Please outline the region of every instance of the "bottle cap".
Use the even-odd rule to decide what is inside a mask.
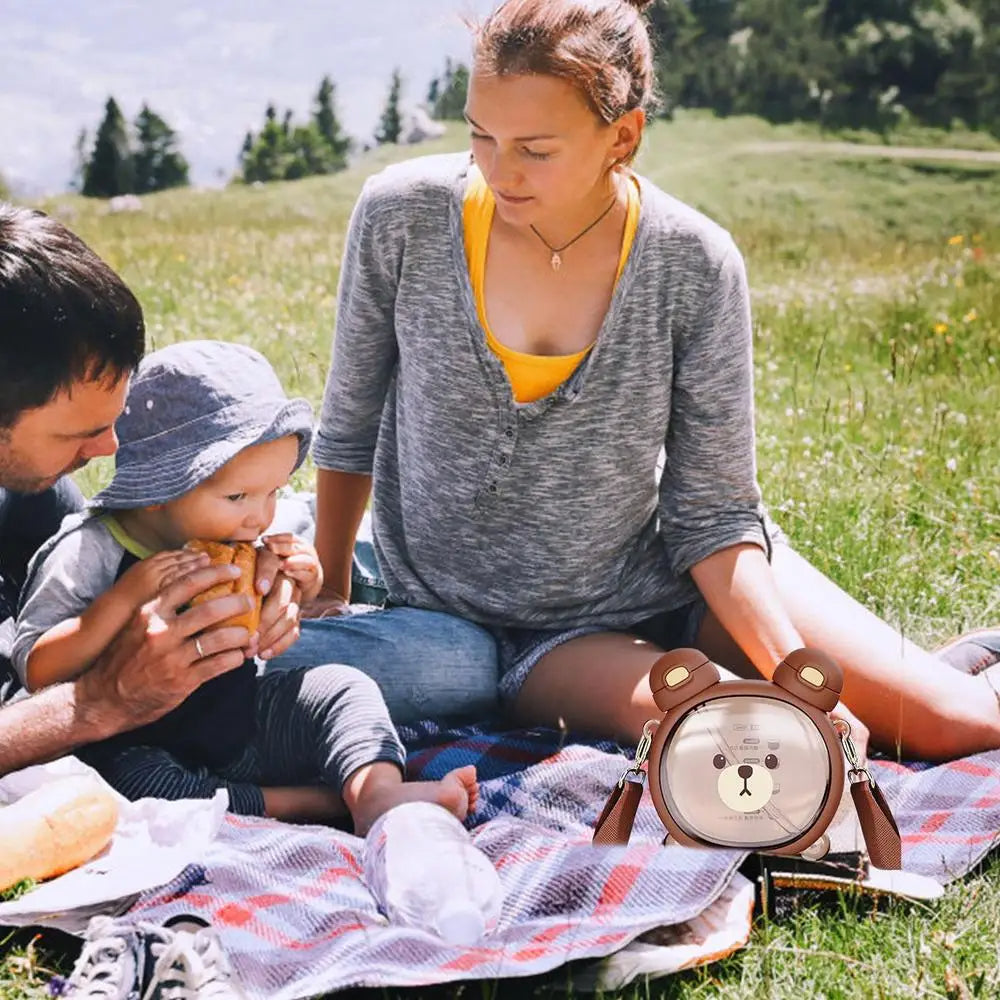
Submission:
[[[483,915],[476,907],[465,901],[455,901],[444,905],[434,920],[435,928],[440,936],[450,944],[470,945],[479,942],[485,933],[486,925]]]

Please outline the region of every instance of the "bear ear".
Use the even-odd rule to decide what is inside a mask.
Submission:
[[[664,654],[653,665],[650,671],[649,682],[656,705],[665,712],[720,681],[719,669],[700,651],[690,648],[680,648]]]
[[[772,680],[780,687],[817,708],[828,712],[839,702],[843,684],[842,668],[830,657],[818,649],[802,648],[789,653],[776,668]]]

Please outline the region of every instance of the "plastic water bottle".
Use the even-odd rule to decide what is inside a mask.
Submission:
[[[366,837],[363,855],[364,879],[383,913],[392,921],[430,930],[451,944],[472,945],[495,928],[503,902],[503,890],[495,868],[487,856],[474,846],[463,824],[442,806],[426,802],[402,803],[385,813],[373,824]]]

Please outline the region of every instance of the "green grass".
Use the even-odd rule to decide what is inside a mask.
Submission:
[[[730,228],[747,258],[754,295],[760,476],[767,500],[798,548],[850,592],[915,639],[929,644],[955,631],[1000,617],[1000,166],[747,150],[763,142],[820,139],[814,128],[687,114],[649,130],[638,167],[653,180]],[[142,214],[108,215],[104,204],[66,197],[47,204],[122,272],[144,303],[153,345],[202,336],[250,342],[272,359],[288,390],[319,402],[330,349],[338,268],[349,211],[365,174],[401,151],[392,150],[338,176],[256,189],[167,193],[145,199]],[[722,963],[622,992],[622,998],[991,997],[1000,995],[1000,865],[994,863],[951,888],[942,902],[930,907],[892,903],[878,909],[847,899],[779,923],[758,923],[748,948]],[[548,993],[563,973],[535,983],[470,984],[420,992],[424,996],[509,997]],[[0,998],[13,998],[30,978],[22,957],[9,960],[0,979]],[[459,129],[415,152],[463,148],[464,136]],[[84,488],[92,491],[109,473],[105,463],[83,475]],[[309,486],[312,472],[305,469],[298,484]],[[945,132],[935,142],[955,143]]]

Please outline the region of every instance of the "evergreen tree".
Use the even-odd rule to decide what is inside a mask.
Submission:
[[[189,165],[177,147],[177,135],[161,117],[144,104],[135,121],[136,147],[134,157],[135,191],[140,194],[188,185]]]
[[[375,139],[378,144],[398,143],[402,129],[402,124],[400,108],[400,98],[402,83],[399,69],[394,69],[391,80],[389,94],[375,134]]]
[[[134,164],[125,120],[119,107],[113,97],[109,97],[105,107],[105,115],[97,133],[93,150],[84,172],[82,194],[89,196],[109,198],[134,191]]]
[[[447,58],[443,78],[434,80],[428,94],[430,110],[433,118],[444,120],[463,120],[469,81],[469,69],[462,63],[454,64]],[[432,102],[430,99],[432,94],[436,94]]]
[[[332,155],[332,170],[322,171],[329,172],[346,167],[347,155],[350,150],[350,140],[343,132],[335,110],[335,87],[329,76],[324,76],[316,96],[313,120],[316,129],[328,146]]]
[[[273,106],[269,106],[265,115],[265,123],[252,148],[243,158],[243,178],[246,183],[274,181],[284,179],[290,160],[287,139],[277,119]]]
[[[88,144],[88,134],[86,128],[80,128],[74,147],[73,171],[69,183],[70,190],[81,192],[83,187],[88,160],[87,148]]]

